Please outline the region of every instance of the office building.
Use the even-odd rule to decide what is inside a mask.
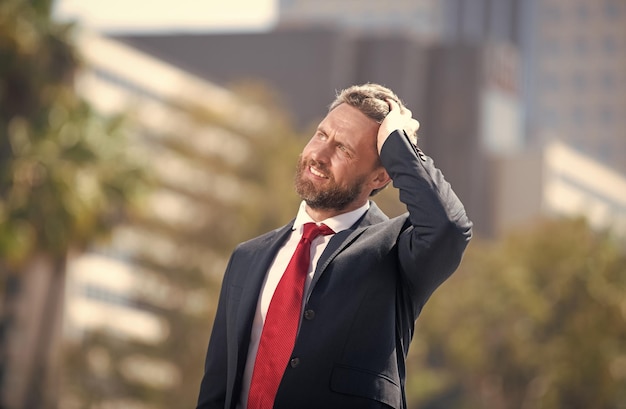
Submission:
[[[561,140],[593,158],[626,175],[626,3],[619,0],[441,0],[417,1],[391,0],[387,2],[327,0],[313,2],[305,0],[279,0],[279,25],[333,24],[369,32],[403,31],[452,44],[476,45],[495,41],[512,44],[518,48],[520,56],[520,74],[525,146],[538,147],[556,140]]]

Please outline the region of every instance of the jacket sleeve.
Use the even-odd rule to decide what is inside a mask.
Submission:
[[[232,256],[225,274],[221,289],[218,306],[216,314],[205,360],[204,373],[201,383],[198,400],[197,409],[224,409],[226,404],[227,377],[228,367],[227,361],[226,320],[226,305],[228,298],[228,290],[229,286],[227,278],[232,262]]]
[[[398,251],[401,275],[413,302],[414,316],[417,317],[421,308],[433,291],[455,271],[459,264],[463,253],[472,235],[472,222],[468,219],[464,207],[439,169],[435,167],[433,161],[411,143],[403,131],[394,131],[386,140],[380,152],[381,161],[391,178],[395,187],[399,189],[400,199],[407,207],[409,213],[408,221],[398,239]]]

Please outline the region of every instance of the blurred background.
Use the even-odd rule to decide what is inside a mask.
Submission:
[[[408,361],[407,393],[411,409],[558,409],[626,409],[626,2],[619,0],[271,0],[193,1],[1,0],[0,5],[0,409],[152,409],[194,408],[223,271],[234,245],[290,221],[300,202],[291,188],[296,158],[338,90],[356,83],[379,82],[395,90],[421,122],[420,145],[434,159],[465,204],[477,233],[458,271],[431,298],[418,322]],[[391,217],[405,211],[392,187],[375,199]]]

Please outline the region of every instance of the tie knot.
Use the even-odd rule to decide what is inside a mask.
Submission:
[[[312,241],[319,235],[329,235],[335,232],[330,228],[324,224],[318,226],[313,222],[304,224],[303,229],[304,229],[302,238],[307,240]]]

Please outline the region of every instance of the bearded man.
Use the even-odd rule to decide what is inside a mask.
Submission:
[[[217,312],[208,348],[197,409],[334,409],[405,408],[405,361],[414,331],[414,324],[427,300],[436,288],[456,270],[472,234],[472,225],[461,203],[431,159],[417,147],[416,133],[419,123],[391,90],[377,84],[351,86],[340,92],[300,156],[295,179],[295,190],[303,200],[296,216],[289,224],[239,245],[233,253],[224,276]],[[407,207],[407,214],[389,220],[370,198],[392,181],[400,193],[400,199]]]

